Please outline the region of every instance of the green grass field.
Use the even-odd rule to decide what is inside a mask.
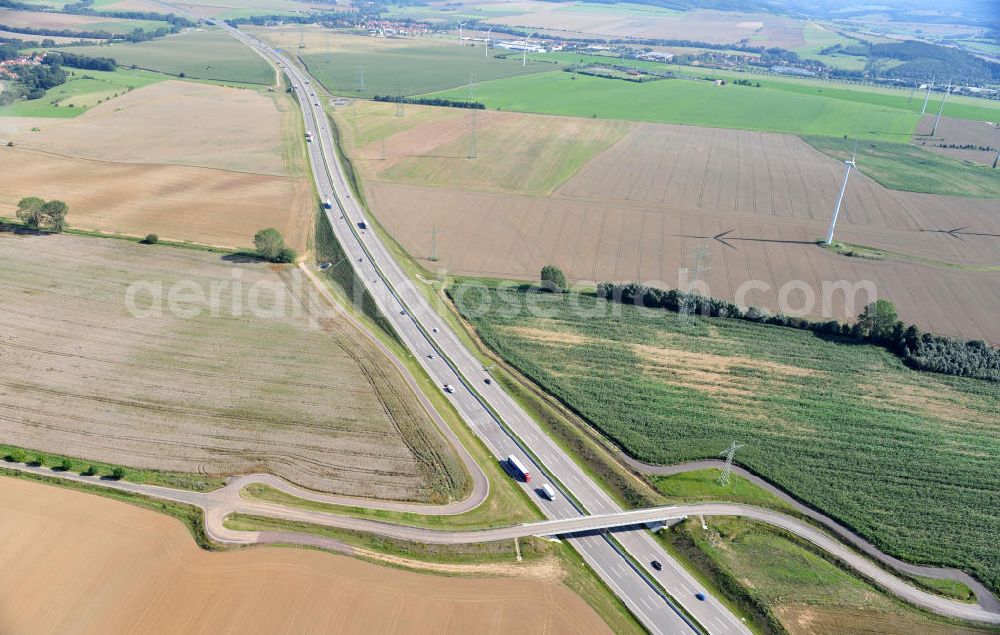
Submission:
[[[186,77],[266,85],[272,85],[275,80],[273,70],[262,58],[230,36],[219,30],[190,31],[136,44],[116,44],[109,46],[74,47],[71,52],[83,55],[114,58],[120,66],[128,67],[132,66],[174,75],[184,73]]]
[[[748,607],[762,633],[799,632],[796,627],[806,621],[810,632],[916,632],[930,634],[990,632],[960,627],[920,612],[881,592],[868,582],[842,569],[816,552],[812,547],[764,524],[737,518],[706,518],[708,529],[703,529],[698,519],[692,519],[682,523],[662,536],[671,549],[693,564],[737,603]]]
[[[884,186],[891,189],[947,195],[981,198],[1000,198],[1000,179],[990,166],[949,158],[908,144],[881,142],[864,142],[857,145],[857,161],[858,169]],[[854,143],[851,139],[805,136],[804,140],[821,152],[840,160],[852,157]]]
[[[395,95],[399,90],[404,97],[460,87],[451,98],[465,100],[469,94],[467,87],[471,77],[477,82],[537,73],[551,69],[556,65],[544,63],[530,63],[523,69],[520,60],[485,59],[482,47],[461,47],[454,43],[415,43],[411,46],[378,48],[377,42],[364,47],[340,52],[303,54],[302,58],[313,75],[332,93],[346,95]],[[360,93],[359,72],[364,69],[365,93]],[[474,93],[479,100],[479,86]]]
[[[995,546],[1000,537],[1000,492],[996,487],[996,458],[1000,453],[1000,384],[913,371],[884,349],[819,337],[809,332],[725,319],[683,318],[665,312],[611,304],[587,295],[536,296],[513,290],[503,292],[459,283],[451,290],[459,309],[470,319],[485,342],[543,388],[565,403],[638,459],[666,464],[715,456],[735,439],[746,444],[738,461],[873,540],[882,549],[907,560],[954,565],[976,573],[995,589],[1000,588],[1000,553]]]
[[[687,78],[709,77],[730,80],[743,79],[762,84],[750,92],[741,86],[714,87],[709,82],[690,82],[664,81],[641,84],[581,76],[574,80],[562,72],[494,81],[476,87],[476,97],[492,108],[543,113],[652,121],[833,136],[854,135],[898,141],[907,139],[914,127],[923,104],[921,94],[908,90],[694,67],[633,60],[621,60],[607,56],[557,52],[530,56],[528,61],[552,62],[560,66],[587,63],[621,64],[638,69],[669,71]],[[1000,102],[953,95],[945,104],[944,115],[956,118],[983,121],[1000,121]],[[457,89],[434,96],[463,99],[467,93]],[[935,93],[930,102],[934,105],[941,97]]]
[[[644,83],[636,83],[571,74],[559,71],[489,82],[477,86],[476,97],[490,108],[518,111],[601,118],[621,119],[830,136],[848,135],[865,139],[896,140],[909,137],[919,120],[918,114],[882,106],[858,103],[830,97],[799,94],[787,91],[733,85],[715,86],[710,82],[675,79]],[[441,92],[435,96],[454,99],[463,98],[463,89]]]
[[[845,37],[830,27],[826,27],[815,23],[808,23],[803,28],[803,34],[806,44],[793,50],[803,58],[817,60],[833,68],[848,70],[863,70],[867,61],[864,57],[844,55],[828,55],[820,54],[820,50],[839,44],[846,46],[857,44],[857,40]]]
[[[129,90],[142,87],[166,79],[162,75],[145,71],[119,69],[113,72],[67,69],[71,76],[67,82],[48,90],[43,98],[27,101],[19,101],[0,109],[0,116],[71,118],[82,114],[97,104],[125,93]]]

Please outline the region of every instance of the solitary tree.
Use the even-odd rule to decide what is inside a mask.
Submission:
[[[142,242],[150,245],[158,243],[158,235],[154,233],[150,233],[145,236]]]
[[[889,300],[879,299],[867,305],[858,317],[857,327],[861,336],[877,341],[883,341],[889,338],[898,320],[896,308]]]
[[[121,467],[114,467],[110,475],[113,480],[120,480],[124,478],[125,474],[125,470]]]
[[[278,230],[271,228],[258,230],[254,237],[254,244],[259,256],[267,260],[274,261],[284,247],[283,238]]]
[[[540,276],[541,282],[543,289],[553,292],[565,292],[567,289],[566,277],[560,269],[552,265],[547,265],[542,268]]]

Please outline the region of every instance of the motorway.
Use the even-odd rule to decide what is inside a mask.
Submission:
[[[365,212],[351,194],[322,102],[326,98],[288,57],[238,30],[223,26],[232,35],[284,70],[297,94],[307,130],[313,131],[315,141],[307,145],[313,176],[321,198],[333,202],[326,214],[335,234],[359,276],[398,335],[438,386],[453,385],[455,392],[449,396],[457,411],[498,461],[515,453],[536,477],[536,487],[547,481],[562,494],[553,501],[544,501],[531,485],[520,483],[546,516],[553,519],[622,512],[621,507],[568,456],[510,396],[494,383],[486,384],[487,372],[406,275],[374,231],[359,228]],[[645,531],[618,532],[614,538],[603,534],[574,537],[569,540],[585,560],[651,633],[675,633],[705,630],[712,633],[751,633],[745,624],[707,591]],[[696,624],[679,610],[674,602],[679,600]],[[650,567],[653,559],[663,564],[661,572]],[[653,583],[653,579],[675,599],[671,600]],[[696,600],[696,593],[706,593],[706,601]]]

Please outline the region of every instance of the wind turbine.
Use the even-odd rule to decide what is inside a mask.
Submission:
[[[946,98],[950,92],[951,85],[950,81],[947,86],[941,102],[930,136],[932,137],[936,134],[936,130],[938,126],[941,119]]]
[[[489,60],[489,45],[490,33],[492,29],[492,26],[490,26],[487,32],[485,39],[485,47],[484,45],[485,53],[485,58]]]
[[[833,214],[825,242],[826,246],[832,243],[835,227],[846,189],[851,170],[856,167],[856,157],[857,141],[855,141],[855,148],[851,159],[845,161],[845,170],[844,179],[837,198]]]
[[[463,31],[464,23],[460,21],[459,22],[460,33],[459,36],[459,44],[461,47],[462,43]]]
[[[929,99],[930,93],[934,83],[934,79],[933,76],[931,82],[927,86],[924,103],[920,114],[922,116],[925,114]]]
[[[523,55],[522,66],[526,68],[526,58],[528,47],[530,40],[537,33],[532,33],[524,42]]]

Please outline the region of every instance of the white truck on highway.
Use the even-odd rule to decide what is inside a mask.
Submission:
[[[507,458],[507,462],[511,469],[515,472],[516,476],[526,483],[531,483],[531,474],[520,460],[515,455],[509,455]]]
[[[554,489],[550,484],[547,483],[542,485],[541,490],[543,494],[548,500],[553,501],[556,499],[556,493]]]

